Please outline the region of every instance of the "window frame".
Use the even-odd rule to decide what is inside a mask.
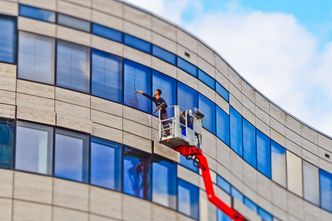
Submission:
[[[46,9],[25,4],[20,3],[18,9],[18,15],[26,18],[33,19],[44,22],[55,24],[57,21],[57,13],[53,11]],[[30,10],[40,11],[38,12],[53,14],[53,18],[51,19],[47,19],[41,18],[37,16],[30,16],[26,14],[27,15],[22,15],[22,7],[28,8]]]
[[[9,20],[12,22],[14,27],[11,33],[12,34],[14,39],[13,41],[13,45],[11,45],[11,51],[12,55],[8,60],[4,59],[0,59],[1,64],[2,63],[11,64],[17,64],[18,58],[18,51],[19,39],[18,32],[19,34],[18,27],[18,20],[16,16],[12,16],[8,15],[0,14],[0,19],[4,19]]]

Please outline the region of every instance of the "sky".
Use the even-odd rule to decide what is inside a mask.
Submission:
[[[241,75],[257,89],[274,102],[290,113],[306,123],[332,137],[332,0],[326,0],[184,0],[124,0],[146,9],[179,25],[201,39],[214,49]]]

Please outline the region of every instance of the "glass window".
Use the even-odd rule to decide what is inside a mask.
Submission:
[[[121,32],[108,27],[93,23],[92,26],[92,30],[93,34],[97,35],[104,38],[112,40],[118,42],[122,42],[123,40],[123,33]]]
[[[288,189],[293,192],[299,195],[299,196],[303,196],[303,192],[302,175],[302,162],[301,158],[296,156],[297,155],[290,153],[292,152],[287,151],[286,158],[287,156],[287,181]]]
[[[89,142],[88,136],[81,134],[57,129],[55,139],[55,176],[58,177],[77,181],[86,182],[88,181],[88,164],[89,166],[88,157],[88,149]]]
[[[33,172],[51,175],[52,173],[53,139],[53,128],[36,124],[21,122],[17,122],[16,148],[16,155],[15,164],[16,169]]]
[[[89,92],[89,80],[90,66],[89,62],[90,58],[90,52],[89,48],[75,44],[69,43],[70,42],[59,41],[57,47],[57,85],[67,88],[84,92]]]
[[[197,94],[196,90],[193,89],[186,85],[182,83],[178,82],[178,105],[185,110],[194,110],[194,108],[197,108]],[[184,98],[186,99],[183,99]]]
[[[320,180],[320,192],[321,204],[320,204],[322,208],[330,212],[332,212],[332,174],[328,172],[321,169],[319,170]]]
[[[93,49],[92,60],[92,94],[99,97],[118,102],[122,102],[122,60],[118,57],[105,52],[99,50]]]
[[[34,7],[25,5],[20,5],[19,9],[19,13],[21,17],[22,16],[30,18],[54,23],[55,21],[55,13],[50,11]]]
[[[148,94],[151,94],[151,69],[138,63],[126,60],[124,62],[124,104],[129,105],[127,106],[133,107],[146,112],[151,112],[151,100],[139,94],[135,94],[137,90],[141,90]]]
[[[151,161],[149,155],[140,151],[133,149],[134,148],[125,147],[123,157],[124,155],[123,169],[124,173],[123,174],[123,191],[127,194],[140,198],[148,200],[152,199],[151,198]]]
[[[99,138],[93,137],[91,140],[91,177],[90,179],[92,184],[112,189],[119,191],[121,190],[121,177],[122,153],[121,144],[119,144]]]
[[[191,217],[195,219],[198,219],[199,215],[199,188],[183,180],[179,179],[178,180],[178,211]]]
[[[258,130],[256,130],[256,134],[257,152],[257,169],[263,174],[269,178],[271,178],[271,155],[270,138],[265,135],[265,134]]]
[[[58,24],[69,27],[76,29],[82,30],[83,31],[90,32],[90,22],[84,21],[80,19],[72,17],[73,16],[62,15],[64,14],[58,14]]]
[[[150,54],[151,52],[151,44],[148,42],[141,39],[135,37],[131,35],[125,34],[124,35],[124,44],[128,46],[132,47],[136,49]]]
[[[263,221],[272,221],[273,218],[271,214],[265,210],[261,208],[259,208],[258,213],[260,217],[261,217]]]
[[[215,103],[208,99],[208,98],[201,94],[199,94],[199,107],[200,111],[204,114],[203,123],[203,127],[208,130],[212,133],[215,134],[216,126],[216,108]]]
[[[203,71],[199,69],[198,70],[198,78],[204,83],[208,86],[213,89],[215,89],[215,80],[209,75]]]
[[[319,205],[319,177],[318,168],[309,163],[305,161],[303,161],[303,178],[304,198],[309,201],[317,205]]]
[[[18,76],[21,78],[44,83],[50,84],[54,84],[54,72],[55,50],[55,40],[52,38],[42,36],[23,32],[20,32],[19,39],[19,59]]]
[[[238,154],[241,156],[242,156],[242,136],[242,116],[232,107],[230,107],[230,145],[233,150]]]
[[[228,102],[229,102],[229,92],[218,82],[216,82],[216,92]]]
[[[177,191],[176,187],[177,181],[177,166],[175,163],[165,160],[159,160],[161,161],[153,162],[152,168],[153,167],[152,183],[153,185],[153,192],[152,198],[153,202],[155,202],[164,206],[176,209],[176,191]]]
[[[254,167],[256,167],[256,129],[250,122],[243,118],[243,157],[248,163]]]
[[[257,204],[256,204],[252,201],[246,197],[244,199],[244,204],[251,210],[256,213],[258,212],[258,208]]]
[[[229,145],[230,129],[230,122],[229,115],[218,106],[216,106],[216,128],[216,133],[218,137],[219,138],[227,145]]]
[[[3,168],[8,168],[6,169],[12,168],[12,164],[14,140],[14,122],[9,120],[1,119],[0,120],[0,167]]]
[[[217,185],[227,193],[230,194],[231,192],[231,187],[230,183],[223,178],[221,176],[217,175]]]
[[[152,50],[152,54],[156,57],[162,60],[171,64],[176,65],[176,55],[175,55],[172,53],[166,50],[155,45],[153,45]]]
[[[244,197],[244,195],[239,191],[235,188],[233,187],[231,187],[231,196],[238,200],[239,201],[243,203]]]
[[[153,71],[153,87],[152,91],[154,91],[157,89],[161,89],[162,91],[162,97],[166,102],[168,106],[171,106],[176,104],[176,80],[157,71]],[[158,113],[155,113],[156,116],[158,116]],[[170,115],[171,115],[171,113],[167,113]],[[170,108],[167,109],[170,111]]]
[[[271,147],[272,171],[272,179],[281,185],[285,187],[286,187],[286,161],[285,148],[280,145],[276,142],[272,140],[271,143]]]
[[[217,210],[217,221],[231,221],[231,217],[230,219],[226,214],[219,210]]]
[[[193,171],[194,172],[198,173],[199,172],[199,168],[195,166],[194,167],[193,160],[191,159],[186,159],[186,157],[182,155],[180,155],[180,164],[186,168]]]
[[[197,77],[197,67],[192,64],[189,62],[185,60],[180,57],[177,57],[177,63],[178,67],[186,72],[191,75],[195,77]]]
[[[14,63],[16,59],[15,60],[16,54],[16,43],[17,39],[16,32],[16,18],[0,15],[0,25],[1,29],[0,34],[0,61],[11,63]]]

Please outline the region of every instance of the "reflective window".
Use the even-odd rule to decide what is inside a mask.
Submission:
[[[16,38],[17,40],[16,31],[16,18],[0,15],[0,25],[1,29],[0,34],[0,61],[11,63],[14,63],[16,59],[15,60],[16,54]]]
[[[192,110],[195,108],[197,108],[197,91],[184,84],[180,82],[178,82],[178,105],[185,110]],[[183,99],[184,98],[186,99]]]
[[[268,212],[265,210],[261,208],[259,208],[258,213],[260,217],[261,217],[263,221],[272,221],[273,219],[272,215]]]
[[[215,134],[216,126],[216,110],[215,103],[208,99],[208,98],[201,94],[199,94],[199,108],[201,112],[205,115],[203,119],[203,127],[208,130],[212,133]]]
[[[209,75],[203,71],[199,69],[198,70],[198,78],[204,83],[208,86],[213,89],[215,89],[215,80]]]
[[[61,178],[84,182],[88,182],[88,164],[89,166],[88,157],[88,149],[89,141],[88,136],[81,134],[67,131],[63,130],[57,129],[55,139],[55,176]]]
[[[136,91],[141,90],[148,94],[151,94],[151,69],[138,63],[126,60],[124,62],[124,104],[129,105],[127,106],[133,107],[146,112],[151,112],[151,100],[146,97],[136,93]]]
[[[89,80],[90,66],[89,62],[90,58],[90,52],[89,48],[75,44],[70,43],[62,41],[59,41],[57,47],[57,85],[67,88],[84,92],[89,92]]]
[[[197,167],[193,164],[193,160],[191,159],[186,159],[186,157],[182,155],[180,155],[180,164],[186,168],[192,170],[192,171],[197,173],[199,172],[199,168]]]
[[[328,172],[321,169],[319,170],[320,180],[320,196],[321,200],[320,204],[322,208],[330,212],[332,212],[332,174]]]
[[[58,24],[72,28],[77,29],[88,32],[90,32],[90,22],[84,21],[83,20],[62,14],[58,14]]]
[[[152,54],[156,57],[162,60],[171,64],[176,65],[176,55],[166,50],[155,45],[153,45],[152,50]]]
[[[44,126],[37,124],[28,123],[22,122],[18,122],[17,125],[15,164],[16,169],[33,172],[52,175],[52,167],[53,145],[53,127]]]
[[[12,168],[12,164],[14,140],[14,122],[9,120],[1,119],[0,120],[0,167],[3,168]]]
[[[153,162],[152,168],[153,166],[152,183],[153,184],[152,191],[152,198],[153,202],[155,202],[164,206],[176,209],[176,195],[177,191],[176,187],[177,181],[177,166],[176,164],[166,160],[159,160],[161,161]]]
[[[303,196],[303,192],[302,175],[302,162],[301,158],[296,156],[297,155],[290,153],[292,152],[287,151],[287,155],[286,153],[287,159],[287,181],[288,189],[293,192],[300,196]]]
[[[91,166],[90,164],[91,170],[91,177],[90,179],[92,184],[112,189],[119,191],[121,190],[121,178],[122,152],[121,145],[116,143],[99,138],[93,137],[91,140]]]
[[[242,146],[242,116],[232,107],[230,107],[230,145],[233,150],[238,154],[239,154],[241,157],[243,153]]]
[[[250,122],[243,118],[243,157],[248,163],[254,167],[256,167],[256,129]]]
[[[219,210],[217,210],[217,221],[231,221],[231,217],[230,219],[226,214]]]
[[[152,47],[150,43],[141,39],[135,37],[131,35],[125,34],[124,35],[124,44],[128,46],[132,47],[136,49],[150,54],[151,52],[151,47]]]
[[[124,155],[123,170],[123,191],[127,194],[140,198],[148,200],[152,199],[151,198],[151,161],[149,155],[137,150],[125,146],[123,157]]]
[[[177,57],[177,64],[179,68],[191,75],[195,77],[197,77],[197,67],[192,64],[184,59],[180,58],[182,57]]]
[[[34,7],[25,5],[20,5],[19,9],[19,13],[21,17],[22,16],[30,18],[54,23],[55,21],[55,13],[50,11]]]
[[[318,168],[309,163],[305,161],[303,161],[303,185],[304,191],[303,189],[304,194],[304,198],[309,201],[317,205],[319,205],[319,175]]]
[[[21,78],[44,83],[50,84],[54,84],[54,72],[55,50],[55,39],[39,35],[32,34],[23,32],[20,32],[19,39],[19,59],[18,76]]]
[[[231,194],[231,187],[230,183],[223,178],[221,176],[217,175],[217,185],[226,192],[226,193]]]
[[[191,217],[195,219],[198,219],[199,215],[199,188],[183,180],[179,179],[178,180],[178,211]]]
[[[285,148],[280,145],[276,142],[272,140],[271,143],[271,147],[272,171],[272,179],[281,185],[285,187],[286,187],[286,157]]]
[[[228,102],[229,102],[229,92],[218,82],[216,82],[216,92]]]
[[[122,60],[118,57],[105,52],[93,49],[92,60],[92,94],[99,97],[118,102],[122,102]]]
[[[216,106],[216,133],[218,137],[219,138],[227,145],[229,145],[230,129],[230,124],[229,115],[218,106]]]
[[[169,107],[176,104],[176,80],[161,73],[157,71],[153,71],[153,87],[152,91],[154,92],[157,89],[161,89],[162,91],[162,97],[166,102]],[[152,104],[153,106],[153,110],[155,109],[154,104]],[[168,112],[171,111],[170,107],[169,109],[168,107]],[[169,117],[173,114],[169,113]],[[158,116],[158,113],[155,113],[156,116]]]
[[[265,134],[258,130],[256,130],[256,134],[257,152],[257,170],[269,178],[271,178],[271,155],[270,138],[265,135]]]
[[[92,26],[92,30],[93,34],[97,35],[104,38],[112,40],[118,42],[122,42],[123,40],[123,33],[121,32],[108,27],[103,26],[98,24],[93,23]]]
[[[256,204],[252,201],[246,197],[244,199],[244,204],[251,210],[256,213],[258,212],[258,208],[257,204]]]
[[[231,196],[238,200],[239,201],[243,203],[244,197],[244,195],[239,191],[235,188],[233,187],[231,187]]]

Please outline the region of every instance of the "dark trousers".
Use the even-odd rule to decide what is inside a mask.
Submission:
[[[169,126],[170,128],[170,124],[169,120],[167,120],[165,119],[168,119],[168,115],[166,111],[162,111],[160,117],[161,120],[165,120],[167,121],[164,121],[162,122],[164,131],[167,136],[170,135],[170,131]]]

